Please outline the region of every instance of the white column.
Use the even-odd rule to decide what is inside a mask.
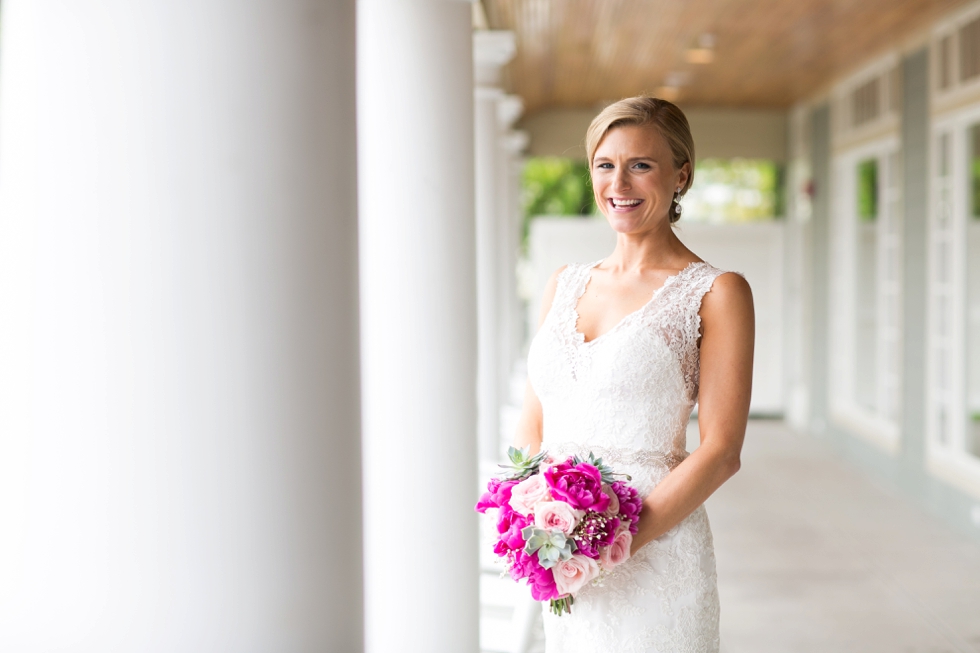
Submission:
[[[261,0],[240,4],[225,1],[3,0],[0,63],[0,512],[0,651],[102,653],[360,651],[363,644],[359,424],[353,0]]]
[[[522,324],[523,313],[517,291],[517,277],[516,270],[520,248],[521,202],[520,157],[528,142],[527,133],[511,129],[523,112],[523,101],[517,95],[506,95],[498,104],[498,121],[499,133],[498,142],[497,195],[498,200],[497,235],[498,250],[497,257],[497,307],[498,366],[497,375],[498,399],[501,405],[511,403],[510,388],[514,365],[521,353],[522,337],[518,326]],[[508,445],[514,434],[505,431],[501,431],[501,437]]]
[[[360,193],[364,426],[367,650],[373,653],[477,652],[478,648],[478,575],[476,501],[476,300],[473,171],[473,89],[471,6],[442,0],[362,0],[358,6],[358,120]]]
[[[516,53],[516,40],[513,31],[476,31],[473,36],[475,83],[475,127],[476,243],[479,359],[478,368],[478,434],[480,459],[491,461],[499,459],[500,430],[499,419],[501,399],[499,392],[499,300],[498,289],[501,245],[499,241],[498,224],[501,208],[499,193],[499,140],[500,136],[498,106],[504,95],[499,86],[501,69]]]

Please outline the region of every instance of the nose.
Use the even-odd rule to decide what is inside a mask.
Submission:
[[[624,165],[616,169],[613,184],[614,191],[623,191],[631,189],[628,176],[628,172]]]

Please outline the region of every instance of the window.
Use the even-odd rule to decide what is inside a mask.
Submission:
[[[966,375],[966,429],[964,446],[967,452],[980,458],[980,124],[973,124],[968,131],[969,154],[967,171],[970,197],[969,219],[963,221],[966,232],[965,244],[966,250],[966,309],[965,313]]]
[[[838,423],[891,453],[897,452],[899,445],[899,407],[901,384],[901,266],[899,218],[899,156],[897,138],[890,137],[835,156],[837,206],[834,215],[834,275],[831,292],[833,371],[830,391],[832,416]]]
[[[836,147],[845,148],[849,142],[867,141],[868,132],[883,133],[896,128],[901,105],[901,69],[897,57],[891,53],[839,85],[834,92],[834,135]]]
[[[876,222],[878,211],[878,159],[869,159],[860,162],[855,166],[856,182],[856,213],[858,218],[856,228],[856,274],[855,333],[856,343],[854,360],[856,383],[856,401],[867,409],[876,410],[876,356],[875,347],[877,332],[877,274],[876,265],[878,242]]]
[[[980,18],[976,18],[962,26],[959,30],[960,56],[960,81],[964,82],[980,76]]]
[[[980,498],[980,109],[971,107],[940,120],[934,130],[931,193],[928,239],[928,293],[929,297],[927,367],[927,465],[932,472]]]
[[[939,89],[944,90],[949,88],[952,84],[953,77],[952,72],[952,36],[947,35],[940,40],[938,46],[938,64],[939,68],[938,83]]]
[[[857,163],[857,212],[859,219],[863,222],[874,222],[877,217],[878,209],[878,160],[874,158]]]
[[[929,353],[929,428],[931,441],[940,447],[949,447],[953,441],[952,426],[949,416],[953,411],[954,396],[952,378],[954,338],[952,327],[955,322],[951,314],[955,309],[953,281],[955,265],[953,260],[955,253],[952,249],[954,213],[952,134],[940,133],[936,140],[936,156],[934,181],[933,185],[935,194],[934,209],[930,225],[930,270]]]
[[[851,96],[852,106],[852,126],[857,127],[873,121],[881,114],[880,95],[881,77],[874,77],[854,90]]]

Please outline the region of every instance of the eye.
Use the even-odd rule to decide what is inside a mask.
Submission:
[[[634,168],[645,170],[650,169],[651,167],[648,163],[639,162],[634,165]]]
[[[606,162],[602,162],[604,163],[600,163],[596,164],[596,168],[601,169],[612,169],[613,167],[612,163]]]

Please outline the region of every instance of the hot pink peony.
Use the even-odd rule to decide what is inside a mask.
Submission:
[[[556,586],[556,579],[553,573],[554,569],[544,569],[539,565],[535,565],[532,571],[528,578],[528,585],[530,586],[532,598],[538,601],[546,601],[557,598],[561,595]]]
[[[512,488],[510,503],[511,507],[516,511],[524,515],[529,515],[533,513],[536,505],[540,502],[550,498],[549,489],[542,475],[536,474],[520,482]]]
[[[498,539],[494,546],[494,552],[503,557],[508,552],[522,549],[525,544],[521,531],[533,522],[533,518],[523,516],[504,505],[500,510],[497,523]]]
[[[489,509],[498,508],[510,502],[512,490],[518,482],[513,480],[502,481],[498,479],[491,479],[488,485],[488,491],[481,496],[476,506],[476,510],[481,513],[485,513]]]
[[[534,511],[535,525],[539,528],[550,530],[558,530],[568,535],[575,529],[583,515],[584,511],[574,509],[568,504],[563,501],[546,501],[537,504]]]
[[[550,467],[544,470],[543,475],[552,495],[556,499],[566,501],[574,508],[582,510],[590,510],[600,513],[605,511],[610,501],[609,497],[602,489],[601,475],[596,467],[588,463],[580,463],[576,465],[570,459],[562,463]]]
[[[635,489],[622,482],[614,482],[611,487],[619,499],[620,503],[620,514],[624,516],[630,523],[630,532],[635,535],[638,530],[638,523],[643,504],[642,500]]]
[[[600,555],[599,562],[603,569],[609,570],[626,561],[629,557],[632,540],[632,536],[628,527],[620,528],[611,544],[600,549]]]
[[[588,582],[595,578],[599,572],[597,561],[582,555],[574,554],[569,560],[561,561],[552,568],[556,589],[560,595],[567,595],[576,593]]]

